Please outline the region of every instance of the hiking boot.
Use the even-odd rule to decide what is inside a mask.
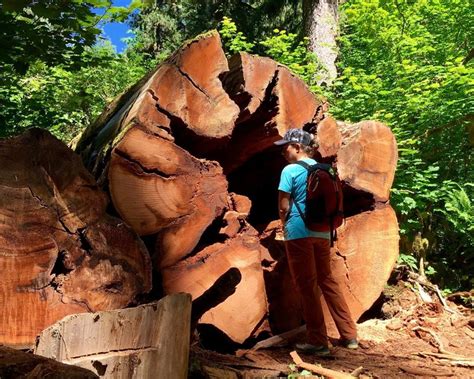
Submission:
[[[300,351],[299,352],[315,354],[319,356],[326,356],[330,354],[330,351],[328,347],[323,345],[314,345],[307,343],[297,343],[295,346],[296,350]]]
[[[357,339],[350,339],[344,340],[343,338],[340,342],[341,345],[346,348],[351,349],[358,349],[359,345]]]

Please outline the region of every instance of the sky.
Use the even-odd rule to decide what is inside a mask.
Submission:
[[[107,23],[101,27],[103,31],[102,33],[102,37],[109,39],[115,47],[117,52],[122,52],[126,47],[125,43],[121,41],[121,39],[131,37],[132,35],[126,32],[131,28],[125,23],[120,23],[115,22],[111,23]],[[130,4],[131,0],[114,0],[113,3],[114,6],[122,6],[126,7]]]

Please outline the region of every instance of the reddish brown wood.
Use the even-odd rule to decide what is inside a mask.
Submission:
[[[148,133],[140,128],[134,128],[129,130],[113,151],[109,166],[109,191],[119,213],[139,234],[146,235],[158,233],[157,250],[161,254],[157,258],[157,264],[162,267],[173,264],[188,254],[194,249],[206,228],[228,207],[227,192],[227,183],[219,166],[213,162],[199,160],[171,141]]]
[[[309,90],[303,81],[298,77],[290,72],[288,68],[278,64],[270,59],[256,56],[245,53],[241,53],[230,60],[230,71],[223,80],[224,86],[232,98],[241,108],[241,112],[231,139],[226,145],[225,149],[213,153],[212,157],[220,162],[223,167],[225,174],[231,172],[260,152],[264,151],[273,146],[273,142],[279,139],[290,128],[301,128],[306,124],[312,122],[322,104]]]
[[[342,146],[337,155],[338,169],[340,178],[350,186],[355,189],[369,193],[373,195],[376,201],[384,202],[388,200],[391,186],[392,186],[398,157],[397,146],[394,136],[390,129],[382,123],[375,121],[363,121],[356,124],[340,124],[340,129],[343,139]]]
[[[337,125],[336,120],[329,116],[326,116],[322,121],[318,123],[317,128],[317,142],[319,146],[318,150],[321,156],[324,158],[335,156],[338,152],[341,146],[342,142],[342,138],[341,133]]]
[[[284,165],[280,152],[272,144],[290,128],[317,126],[321,156],[336,161],[345,186],[348,216],[362,218],[359,224],[371,223],[374,233],[391,233],[396,225],[390,212],[383,213],[384,223],[368,211],[374,208],[376,214],[387,201],[396,163],[396,145],[391,131],[381,123],[367,122],[354,125],[339,124],[327,114],[328,104],[316,98],[302,81],[285,67],[267,58],[241,53],[226,61],[217,32],[211,32],[185,44],[171,57],[119,99],[86,132],[76,148],[101,185],[106,185],[118,214],[140,235],[146,236],[167,293],[185,290],[197,297],[219,293],[218,305],[206,312],[200,322],[212,324],[236,342],[242,342],[253,333],[261,320],[265,307],[265,290],[258,278],[263,272],[247,267],[255,267],[255,260],[262,262],[270,307],[270,322],[274,331],[281,332],[300,325],[301,319],[284,260],[283,243],[275,238],[273,224],[261,237],[264,248],[255,239],[255,227],[261,231],[275,217],[278,178]],[[234,295],[228,296],[229,289],[206,292],[226,273],[234,274],[235,267],[242,277]],[[372,289],[362,306],[355,306],[355,314],[375,300]],[[388,255],[396,256],[398,249],[391,234]],[[391,260],[386,260],[380,281],[391,267]],[[241,293],[253,291],[246,304]],[[355,227],[348,235],[358,235]],[[361,250],[356,254],[373,256]]]
[[[256,236],[253,236],[247,232],[225,242],[213,244],[207,247],[194,256],[162,270],[163,280],[163,286],[166,293],[189,292],[195,300],[212,286],[220,277],[231,268],[236,268],[240,271],[241,279],[235,290],[225,301],[204,313],[199,322],[205,324],[211,324],[223,332],[233,341],[241,343],[247,339],[262,320],[266,313],[266,302],[262,269],[260,263],[260,253],[261,247]]]
[[[124,307],[134,300],[137,295],[149,291],[151,287],[151,266],[146,248],[133,231],[120,220],[106,215],[107,196],[96,186],[94,179],[84,168],[78,156],[47,132],[34,128],[21,136],[12,139],[0,141],[0,163],[3,168],[0,177],[0,220],[0,301],[3,310],[0,316],[0,343],[15,346],[30,346],[41,330],[67,314]]]

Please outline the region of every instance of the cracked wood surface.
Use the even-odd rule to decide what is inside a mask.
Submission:
[[[126,309],[68,316],[46,329],[40,334],[35,349],[36,354],[88,369],[104,378],[128,378],[132,377],[143,378],[155,377],[160,378],[187,378],[191,314],[191,298],[189,294],[175,294],[164,298],[157,302]]]
[[[375,201],[384,202],[388,201],[391,187],[393,183],[398,155],[396,142],[393,134],[389,128],[380,122],[374,121],[363,121],[356,124],[346,124],[342,123],[339,125],[342,135],[342,146],[337,154],[338,170],[340,178],[348,185],[355,189],[367,192],[374,195]]]
[[[173,142],[149,134],[138,128],[130,129],[113,151],[109,169],[109,187],[112,199],[120,215],[141,235],[159,233],[156,250],[162,253],[157,257],[157,266],[164,267],[175,263],[193,250],[205,230],[224,209],[229,207],[227,197],[227,182],[220,167],[213,162],[197,159]],[[179,239],[179,244],[175,243]]]
[[[267,58],[241,53],[226,61],[217,32],[210,32],[187,43],[105,112],[84,134],[77,149],[98,180],[110,193],[114,207],[123,219],[141,235],[147,235],[156,269],[168,278],[171,272],[185,262],[190,266],[177,271],[181,277],[173,276],[173,285],[163,282],[168,292],[187,287],[194,297],[203,290],[200,281],[203,274],[215,279],[233,266],[219,260],[220,245],[235,245],[235,254],[242,250],[242,238],[251,219],[263,224],[271,219],[272,200],[277,184],[267,188],[272,178],[278,178],[283,167],[282,157],[272,144],[289,129],[317,126],[321,155],[337,162],[341,177],[345,182],[345,199],[349,216],[355,216],[387,203],[397,159],[396,144],[391,131],[384,125],[374,122],[362,122],[354,126],[340,125],[326,114],[329,106],[315,97],[301,79],[291,73],[287,68]],[[230,297],[213,310],[211,323],[239,342],[246,339],[232,329],[243,328],[251,335],[252,331],[245,321],[246,314],[253,320],[253,311],[242,297]],[[284,272],[273,271],[276,241],[269,249],[265,278],[268,290],[273,286],[268,282],[289,279]],[[195,283],[186,279],[187,270],[195,270],[199,263],[194,259],[207,250],[206,270],[194,272]],[[222,311],[227,307],[242,311],[241,325],[229,326],[229,313]],[[276,285],[286,299],[280,302],[284,308],[295,303],[286,287]],[[375,231],[393,230],[391,222],[371,225]],[[287,323],[274,320],[272,324],[278,332],[285,331]],[[257,287],[260,292],[256,307],[260,309],[261,299],[266,296],[264,287]],[[228,187],[235,192],[244,191],[240,200],[228,193]],[[300,322],[300,316],[295,312],[288,323]],[[392,255],[398,255],[398,247],[388,243]],[[371,289],[366,300],[367,304],[376,300]],[[268,317],[278,317],[278,306]],[[365,251],[360,250],[355,253],[364,258]],[[239,204],[245,204],[245,211],[238,210]],[[378,289],[378,283],[365,283]],[[247,192],[245,187],[257,188]],[[348,271],[360,269],[354,266]],[[389,259],[385,264],[392,267]]]
[[[244,231],[235,238],[229,239],[224,243],[216,243],[208,246],[194,256],[180,262],[173,266],[165,268],[162,272],[163,278],[163,285],[165,293],[188,292],[195,299],[211,288],[217,280],[231,268],[236,268],[240,271],[241,279],[237,285],[234,292],[223,302],[205,312],[198,322],[202,324],[209,324],[213,325],[223,332],[234,342],[243,343],[252,333],[264,317],[267,310],[262,269],[260,263],[260,246],[258,238],[249,231]]]
[[[33,129],[21,136],[0,142],[0,159],[3,169],[0,179],[1,196],[0,203],[0,299],[3,309],[0,318],[0,343],[18,347],[31,345],[39,331],[68,314],[127,306],[138,294],[149,291],[151,284],[150,261],[145,247],[132,230],[125,226],[123,222],[106,214],[107,197],[97,186],[93,178],[84,168],[79,158],[61,142],[45,131]]]

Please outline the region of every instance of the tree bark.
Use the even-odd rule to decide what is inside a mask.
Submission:
[[[338,33],[339,14],[338,7],[340,0],[303,0],[303,19],[305,34],[309,39],[309,49],[314,52],[321,66],[321,70],[317,73],[317,84],[325,84],[330,85],[337,76],[337,71],[335,63],[338,53],[336,40]]]

